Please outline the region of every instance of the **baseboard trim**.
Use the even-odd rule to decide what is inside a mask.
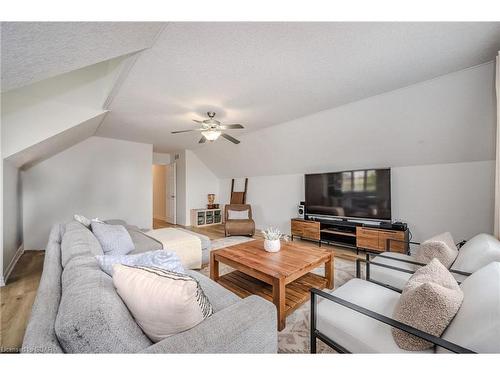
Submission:
[[[5,285],[4,279],[3,276],[0,276],[0,287],[4,287]]]
[[[19,248],[17,250],[14,256],[6,270],[5,274],[2,281],[2,286],[4,286],[7,282],[9,277],[20,257],[23,255],[24,251],[24,244],[21,244]]]

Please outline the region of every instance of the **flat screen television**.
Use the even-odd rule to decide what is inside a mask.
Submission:
[[[355,218],[379,220],[391,220],[391,174],[390,169],[367,169],[359,170],[305,175],[305,202],[307,215],[321,215],[345,218]]]

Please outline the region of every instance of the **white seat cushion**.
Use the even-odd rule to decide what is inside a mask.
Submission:
[[[483,233],[475,236],[465,243],[460,250],[456,259],[451,268],[452,269],[472,273],[487,265],[492,262],[500,262],[500,241],[491,235]]]
[[[378,266],[374,265],[370,265],[370,279],[374,280],[381,283],[395,287],[402,290],[412,274]],[[414,272],[419,266],[408,263],[377,256],[371,259],[374,262],[385,264],[407,270]],[[379,255],[389,256],[393,258],[417,262],[414,256],[399,253],[389,252],[385,252]]]
[[[410,352],[399,348],[392,337],[390,326],[349,309],[331,301],[320,299],[317,308],[317,329],[324,334],[351,352],[356,353],[432,353],[434,349],[418,352]],[[333,295],[388,317],[392,317],[394,308],[400,297],[399,293],[367,281],[359,279],[352,279],[330,294]]]
[[[477,271],[470,276],[461,284],[461,288],[464,293],[464,300],[457,314],[442,336],[443,339],[480,353],[500,353],[500,262],[493,262]],[[438,348],[438,352],[447,352],[443,348]]]

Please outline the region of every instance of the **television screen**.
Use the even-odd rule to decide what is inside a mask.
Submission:
[[[347,171],[342,172],[305,175],[305,190],[306,212],[309,216],[313,214],[352,218],[361,218],[385,220],[391,220],[391,192],[390,169],[369,169],[365,170]]]

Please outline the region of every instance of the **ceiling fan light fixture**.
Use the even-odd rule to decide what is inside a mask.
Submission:
[[[206,130],[208,131],[203,131],[201,134],[209,141],[215,141],[221,135],[221,131],[215,130]]]

